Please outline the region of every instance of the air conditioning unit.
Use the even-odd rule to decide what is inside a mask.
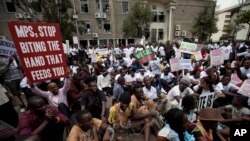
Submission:
[[[95,18],[101,18],[101,14],[99,13],[95,13]]]
[[[175,31],[175,36],[180,36],[181,35],[181,31]]]
[[[25,12],[23,15],[24,18],[29,19],[31,18],[31,15],[29,13]]]
[[[15,17],[18,19],[24,18],[22,17],[24,16],[20,13],[15,13]]]
[[[74,19],[78,19],[78,15],[75,15],[74,13],[73,18]]]
[[[186,36],[186,31],[182,31],[182,36]]]
[[[98,38],[98,33],[94,33],[92,34],[93,38]]]
[[[0,39],[5,40],[6,40],[6,37],[4,36],[0,36]]]
[[[180,25],[176,25],[175,28],[175,30],[180,30]]]
[[[105,14],[101,14],[101,18],[106,19],[107,17],[107,15]]]

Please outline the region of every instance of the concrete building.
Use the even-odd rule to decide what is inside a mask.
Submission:
[[[236,40],[245,40],[248,38],[249,30],[249,25],[247,24],[243,25],[246,27],[239,29],[235,28],[235,20],[240,11],[246,10],[250,10],[250,0],[246,0],[245,3],[236,5],[225,9],[219,10],[221,11],[216,11],[216,15],[218,19],[217,24],[217,26],[219,31],[216,33],[212,35],[211,39],[214,41],[224,40],[229,38],[233,38]]]
[[[135,39],[133,38],[126,38],[123,36],[122,27],[123,23],[126,19],[130,9],[137,0],[71,0],[75,2],[75,9],[77,14],[78,20],[81,20],[85,22],[87,29],[79,32],[79,36],[80,44],[85,45],[112,45],[121,43],[125,45],[130,43],[134,43]],[[215,0],[146,0],[144,2],[149,4],[151,9],[154,14],[153,21],[150,27],[150,32],[148,42],[165,42],[168,40],[172,41],[183,40],[183,38],[193,38],[190,31],[192,27],[195,16],[205,7],[207,7],[214,11],[215,5]],[[0,36],[5,36],[10,40],[10,35],[8,31],[7,25],[7,21],[20,21],[20,17],[19,19],[18,16],[24,16],[20,9],[16,8],[11,2],[11,0],[2,0],[0,3],[0,15],[1,13],[0,22],[1,28],[0,32]]]

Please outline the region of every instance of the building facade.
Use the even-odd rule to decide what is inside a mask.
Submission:
[[[73,17],[85,22],[86,28],[84,31],[79,31],[79,38],[80,44],[85,46],[90,45],[114,45],[121,44],[125,45],[136,42],[134,38],[125,38],[123,34],[122,29],[123,24],[127,17],[130,9],[137,0],[72,0],[73,7],[75,6],[76,15],[77,16]],[[149,4],[152,11],[154,15],[153,20],[150,27],[150,33],[147,42],[165,42],[169,40],[174,41],[182,40],[185,38],[192,38],[191,29],[195,18],[198,13],[206,7],[211,8],[209,9],[214,10],[215,6],[215,1],[211,0],[145,0],[144,2]],[[7,39],[10,39],[10,35],[8,31],[7,24],[8,21],[20,21],[19,16],[24,16],[20,9],[16,8],[11,2],[11,0],[2,0],[0,6],[0,15],[1,13],[0,22],[1,28],[0,32],[0,36],[6,36]]]

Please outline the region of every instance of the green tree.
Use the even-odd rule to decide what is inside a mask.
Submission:
[[[242,24],[248,24],[249,27],[248,30],[247,38],[245,39],[249,39],[250,33],[250,10],[244,10],[246,11],[241,11],[237,17],[235,21],[236,25],[236,26],[241,27],[246,27]]]
[[[153,15],[148,4],[145,3],[141,0],[140,0],[136,2],[130,10],[126,21],[124,22],[123,27],[123,31],[125,36],[128,37],[135,37],[140,38],[146,35],[149,30],[150,24],[152,20]]]
[[[191,32],[193,36],[197,36],[200,42],[201,41],[207,41],[207,40],[211,35],[212,33],[216,33],[218,30],[216,25],[217,19],[214,15],[213,12],[208,10],[208,8],[205,8],[205,9],[201,11],[195,19],[194,23],[192,27]]]
[[[60,26],[61,35],[63,40],[67,39],[72,40],[72,36],[75,31],[74,21],[72,17],[73,13],[72,15],[68,14],[70,13],[70,9],[72,9],[72,5],[70,0],[12,0],[15,5],[25,13],[31,17],[27,19],[27,20],[31,22],[51,22],[58,23]]]

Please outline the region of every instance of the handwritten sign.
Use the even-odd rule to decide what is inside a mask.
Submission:
[[[197,48],[197,44],[185,42],[181,42],[180,48],[181,52],[192,54],[195,52],[196,52]]]
[[[238,76],[236,73],[234,73],[231,75],[231,79],[230,83],[234,84],[235,85],[241,84],[242,82],[242,81]]]
[[[211,50],[210,53],[210,57],[211,65],[214,66],[220,65],[224,63],[224,60],[222,51],[219,49],[215,50]]]
[[[198,110],[210,107],[211,109],[213,107],[213,103],[215,98],[215,94],[213,93],[209,93],[211,94],[205,94],[199,97],[198,104],[197,103],[197,108]]]
[[[169,60],[170,64],[171,71],[173,72],[181,70],[181,68],[180,59],[178,58],[173,58]]]
[[[192,68],[191,59],[182,59],[180,60],[181,68],[181,69],[185,69],[192,70]]]
[[[246,79],[243,83],[238,92],[239,93],[246,96],[250,97],[250,79]]]
[[[7,56],[11,56],[16,53],[16,50],[14,46],[13,42],[6,40],[4,40],[0,39],[0,55]]]
[[[152,60],[155,58],[155,54],[153,50],[150,48],[146,48],[148,49],[145,49],[139,52],[135,55],[135,58],[142,64],[143,64]]]
[[[38,23],[16,22],[9,22],[8,24],[10,32],[21,61],[22,67],[26,75],[31,82],[40,82],[53,79],[64,77],[68,75],[67,72],[66,60],[64,55],[64,51],[62,43],[61,36],[58,24],[54,23]]]

